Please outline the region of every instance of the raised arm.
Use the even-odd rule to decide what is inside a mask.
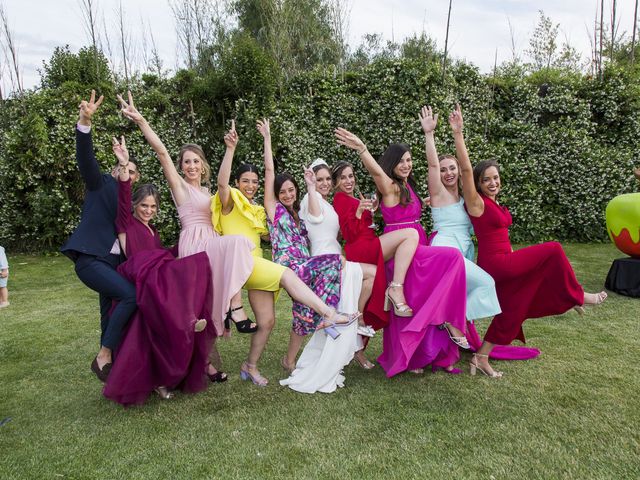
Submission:
[[[322,219],[323,212],[318,197],[319,195],[316,190],[316,181],[315,174],[311,168],[304,168],[304,178],[307,190],[308,213],[310,217],[308,220],[312,223],[321,223],[323,218]]]
[[[182,204],[186,198],[186,186],[182,178],[176,169],[166,148],[160,139],[140,112],[136,109],[131,92],[129,90],[128,95],[128,104],[119,94],[117,97],[120,102],[122,114],[127,118],[133,121],[139,127],[148,143],[156,153],[177,205]]]
[[[126,253],[126,231],[128,227],[133,220],[133,215],[131,211],[131,195],[131,181],[128,167],[129,161],[129,156],[124,137],[121,137],[120,143],[114,136],[112,139],[112,146],[114,154],[118,160],[118,178],[119,182],[118,195],[118,205],[115,223],[116,229],[122,250]]]
[[[419,118],[425,137],[425,147],[428,164],[428,186],[431,203],[434,207],[439,206],[441,197],[446,191],[440,177],[440,167],[435,141],[434,132],[437,125],[438,115],[433,115],[432,110],[430,106],[423,106],[419,114]]]
[[[355,135],[344,128],[336,128],[335,134],[338,144],[345,146],[354,150],[358,153],[360,159],[365,167],[372,176],[377,188],[381,193],[383,197],[393,195],[397,195],[397,188],[393,182],[386,174],[369,152],[364,142]]]
[[[222,206],[222,214],[227,215],[233,208],[233,203],[231,199],[230,185],[229,184],[234,153],[238,142],[238,136],[235,127],[235,121],[232,119],[231,129],[225,134],[224,139],[226,150],[218,173],[217,182],[218,193]]]
[[[257,128],[264,139],[264,154],[265,176],[264,205],[268,218],[273,222],[275,215],[277,196],[274,190],[275,172],[272,150],[269,120],[265,118],[257,121]]]
[[[102,185],[102,173],[96,160],[90,131],[92,116],[101,104],[104,97],[100,96],[96,102],[95,97],[95,90],[91,90],[90,101],[82,100],[79,107],[78,127],[76,129],[76,160],[79,171],[88,190],[98,190]]]
[[[455,144],[456,154],[460,167],[460,173],[462,180],[463,195],[466,207],[469,214],[475,217],[482,216],[484,209],[484,203],[476,190],[473,175],[473,168],[470,161],[464,140],[463,129],[463,117],[459,103],[449,117],[449,123],[451,127]]]

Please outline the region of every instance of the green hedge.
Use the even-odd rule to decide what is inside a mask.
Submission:
[[[441,116],[437,137],[439,153],[454,153],[446,116],[457,100],[464,109],[467,141],[473,163],[492,156],[501,162],[504,192],[502,200],[515,216],[511,234],[515,242],[532,242],[553,239],[588,242],[606,240],[603,211],[610,198],[637,188],[630,169],[638,160],[640,137],[639,84],[622,71],[609,68],[603,80],[555,71],[541,72],[527,76],[517,67],[504,68],[494,77],[480,74],[477,69],[463,62],[450,66],[443,85],[439,65],[411,60],[382,60],[358,72],[337,76],[334,71],[316,71],[297,76],[278,94],[257,85],[258,96],[243,89],[242,97],[226,106],[213,99],[205,81],[190,72],[181,72],[169,79],[146,76],[131,87],[141,109],[174,156],[183,142],[202,143],[215,171],[224,151],[222,136],[231,115],[236,116],[240,139],[236,161],[262,162],[262,141],[255,128],[256,117],[271,117],[275,151],[282,166],[302,177],[302,166],[319,156],[331,163],[344,158],[358,164],[357,156],[334,143],[333,128],[342,125],[362,137],[375,157],[391,142],[401,141],[411,145],[420,194],[427,195],[423,138],[416,115],[421,105],[429,103]],[[94,119],[94,141],[99,162],[106,170],[113,162],[109,138],[125,134],[131,153],[137,157],[144,180],[159,185],[164,199],[157,224],[166,243],[175,241],[179,226],[158,162],[138,131],[118,114],[113,81],[90,86],[71,81],[27,93],[23,98],[0,101],[0,245],[21,250],[56,250],[78,223],[83,194],[74,159],[74,127],[79,102],[93,86],[108,98]],[[373,187],[367,174],[357,165],[360,188],[367,191]]]

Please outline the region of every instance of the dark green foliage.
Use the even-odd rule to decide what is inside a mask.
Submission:
[[[495,77],[480,74],[475,66],[455,61],[449,68],[443,85],[440,63],[430,43],[417,37],[411,45],[411,58],[369,57],[356,69],[337,76],[334,67],[321,67],[296,75],[280,91],[276,63],[250,34],[234,33],[218,58],[216,66],[200,73],[183,69],[169,79],[147,74],[131,85],[137,104],[174,156],[185,141],[202,144],[215,173],[225,148],[221,140],[231,118],[236,118],[240,141],[235,160],[262,164],[262,139],[254,128],[257,117],[271,117],[275,151],[281,171],[286,169],[301,177],[303,167],[319,156],[331,163],[344,158],[355,163],[361,191],[373,190],[373,184],[354,153],[336,145],[332,131],[340,125],[360,135],[376,158],[390,142],[403,142],[411,145],[420,195],[427,195],[423,137],[416,117],[421,105],[428,103],[441,115],[436,135],[440,154],[455,152],[446,118],[451,108],[460,101],[465,117],[465,134],[473,163],[492,156],[502,165],[503,201],[514,215],[513,241],[530,242],[551,239],[583,241],[605,241],[604,208],[612,197],[638,188],[631,171],[640,150],[640,84],[631,71],[609,66],[600,80],[565,70],[545,69],[529,74],[519,64],[503,65]],[[74,127],[79,102],[94,87],[107,98],[94,121],[94,140],[97,156],[105,172],[113,164],[110,137],[125,135],[131,152],[137,158],[144,181],[155,183],[160,188],[163,200],[157,224],[167,244],[175,241],[179,226],[159,164],[137,129],[119,115],[114,93],[126,91],[112,82],[110,73],[94,76],[93,51],[87,48],[76,55],[60,48],[45,67],[42,89],[0,103],[0,245],[29,250],[56,249],[76,225],[84,195],[74,159]]]

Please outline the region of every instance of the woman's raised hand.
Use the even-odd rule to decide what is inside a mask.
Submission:
[[[364,142],[354,134],[343,128],[338,127],[334,132],[338,144],[339,144],[360,152],[364,151],[366,148]]]
[[[437,125],[438,114],[433,115],[432,108],[429,106],[423,106],[419,114],[419,119],[423,130],[425,134],[432,133],[435,129]]]
[[[237,146],[239,138],[237,132],[235,128],[235,122],[233,119],[230,130],[225,134],[224,138],[224,142],[227,148],[236,150],[235,149]]]
[[[129,154],[127,148],[126,149],[125,137],[121,136],[120,142],[116,137],[112,137],[112,146],[113,152],[117,159],[120,166],[126,166],[129,162]]]
[[[266,118],[261,119],[263,120],[258,120],[256,126],[260,134],[266,139],[266,138],[270,138],[270,127],[269,120]]]
[[[459,104],[456,104],[456,109],[450,113],[449,118],[449,123],[453,132],[453,133],[457,133],[462,132],[463,128],[463,118],[461,108]]]
[[[144,119],[140,113],[135,107],[132,95],[130,91],[128,91],[128,104],[119,93],[117,96],[121,106],[121,113],[127,118],[131,120],[136,124],[141,123]]]
[[[101,104],[104,98],[102,94],[96,102],[95,97],[96,95],[95,90],[91,90],[91,95],[89,101],[82,100],[79,106],[79,118],[78,122],[82,125],[89,126],[91,125],[91,118],[92,116]]]
[[[304,180],[306,185],[308,189],[311,188],[315,188],[316,184],[316,179],[315,174],[312,169],[305,167],[304,170]]]

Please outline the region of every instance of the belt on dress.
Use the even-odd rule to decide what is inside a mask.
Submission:
[[[404,225],[408,225],[418,223],[421,221],[419,220],[415,220],[413,221],[404,222],[392,223],[387,223],[386,226],[393,226]]]

